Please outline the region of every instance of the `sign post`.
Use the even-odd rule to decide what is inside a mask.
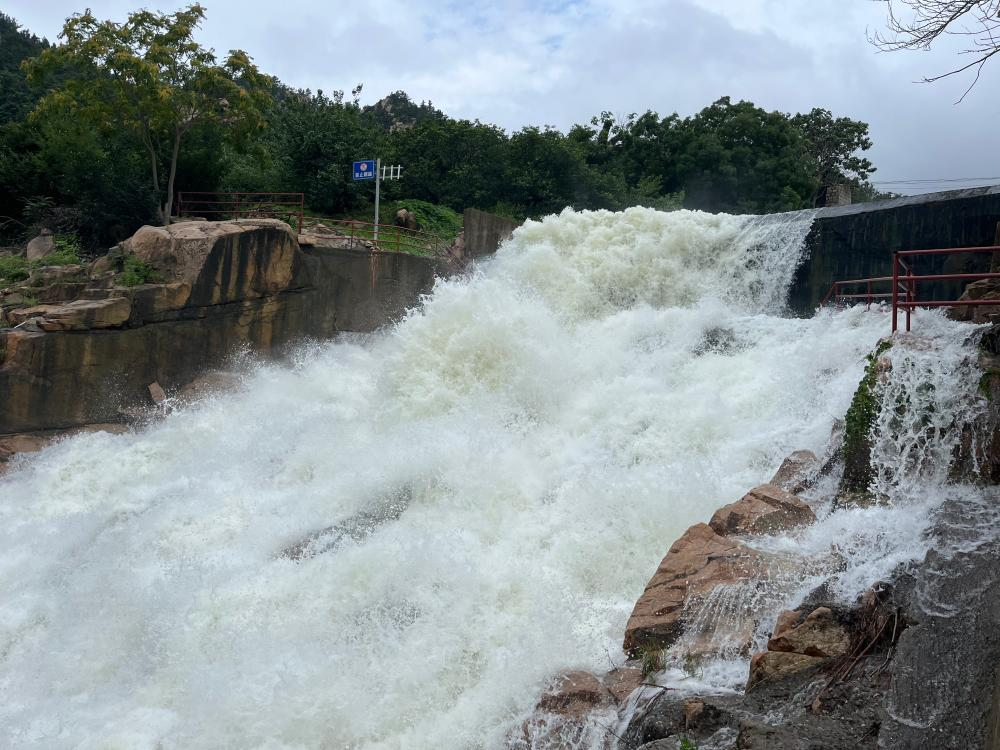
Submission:
[[[375,180],[375,205],[373,231],[373,240],[376,245],[378,241],[379,225],[380,184],[383,179],[401,179],[401,165],[382,167],[380,159],[357,161],[353,163],[353,180]]]

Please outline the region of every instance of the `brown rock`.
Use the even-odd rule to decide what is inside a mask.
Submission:
[[[779,636],[797,625],[802,620],[802,613],[795,610],[787,610],[781,612],[778,616],[774,629],[772,633],[772,638]]]
[[[167,400],[167,397],[165,392],[158,382],[154,382],[148,385],[149,393],[153,403],[157,405],[161,404]]]
[[[947,315],[953,319],[978,323],[990,322],[991,316],[1000,313],[1000,279],[985,279],[968,284],[959,300],[997,300],[997,305],[988,305],[966,306],[957,305],[948,309]]]
[[[793,453],[785,459],[771,480],[770,484],[790,493],[794,494],[806,488],[809,479],[820,470],[819,458],[811,451],[801,450]]]
[[[181,222],[165,227],[143,226],[124,244],[124,248],[152,266],[171,281],[188,283],[191,290],[190,305],[214,305],[260,297],[297,287],[296,280],[301,271],[302,256],[296,236],[288,225],[276,219],[241,219],[227,222]]]
[[[200,376],[183,387],[177,393],[177,398],[181,401],[192,403],[215,393],[231,392],[237,390],[240,386],[240,378],[234,374],[221,371],[217,372],[210,372]]]
[[[698,524],[688,529],[682,537],[676,541],[662,561],[637,602],[626,626],[624,650],[633,656],[643,647],[664,648],[677,640],[683,631],[682,619],[686,603],[695,606],[718,586],[767,575],[771,560],[766,556],[736,541],[719,535],[708,524]]]
[[[191,294],[191,285],[185,282],[174,282],[165,284],[151,284],[141,285],[129,288],[116,288],[117,292],[129,297],[132,303],[132,317],[135,323],[139,324],[149,321],[154,320],[163,313],[183,308],[187,303]]]
[[[746,689],[749,690],[759,683],[766,681],[776,681],[815,666],[823,662],[822,658],[793,653],[768,651],[756,654],[752,657],[750,665],[750,673]]]
[[[55,249],[55,242],[51,231],[47,229],[42,229],[40,235],[28,242],[26,257],[28,261],[37,260],[43,258],[52,253]]]
[[[0,462],[7,462],[14,454],[23,453],[36,452],[42,449],[51,439],[42,436],[18,434],[0,437]]]
[[[58,305],[42,305],[10,311],[9,316],[14,326],[36,317],[40,330],[51,332],[101,329],[121,327],[129,318],[131,305],[128,299],[119,297],[103,300],[78,300]]]
[[[709,524],[716,533],[726,536],[744,534],[770,534],[811,523],[815,520],[815,516],[807,504],[799,498],[773,485],[766,484],[752,490],[740,500],[719,509],[713,516]]]
[[[624,703],[632,692],[646,681],[641,669],[630,667],[621,667],[613,670],[605,675],[603,682],[604,686],[618,703]]]
[[[592,673],[581,671],[574,671],[560,675],[550,689],[542,697],[535,708],[538,711],[565,716],[579,717],[597,708],[610,705],[612,697],[609,692]]]
[[[800,624],[776,634],[768,643],[768,649],[772,651],[794,653],[817,657],[836,657],[846,655],[850,647],[850,633],[829,608],[821,607],[812,611]]]

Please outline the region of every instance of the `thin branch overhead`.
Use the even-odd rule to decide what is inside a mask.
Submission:
[[[934,42],[946,36],[964,37],[968,46],[959,54],[973,56],[971,61],[946,72],[924,78],[923,82],[932,82],[969,71],[974,71],[974,79],[958,101],[962,101],[978,81],[985,63],[1000,52],[1000,0],[875,0],[885,4],[887,9],[886,31],[869,35],[869,41],[879,49],[885,51],[910,50],[929,50]]]

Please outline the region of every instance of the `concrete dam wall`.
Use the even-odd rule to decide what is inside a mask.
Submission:
[[[835,281],[892,275],[892,253],[897,250],[984,246],[995,244],[1000,213],[1000,185],[820,209],[807,240],[806,257],[799,269],[790,291],[789,304],[797,312],[808,314],[814,310]],[[920,258],[917,268],[918,273],[945,273],[984,270],[990,256],[981,254],[957,254],[948,257],[940,256]],[[925,289],[923,299],[955,299],[961,291],[961,286],[939,284]]]

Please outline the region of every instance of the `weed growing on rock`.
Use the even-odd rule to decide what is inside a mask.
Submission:
[[[160,275],[155,271],[153,267],[133,254],[129,254],[124,260],[121,281],[122,285],[128,287],[136,286],[149,283],[159,283],[161,279]]]

